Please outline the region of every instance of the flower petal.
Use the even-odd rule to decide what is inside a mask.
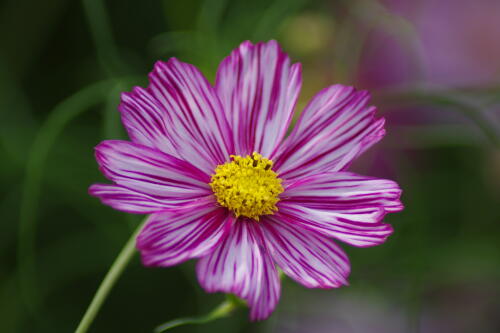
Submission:
[[[216,94],[214,89],[197,68],[172,58],[167,62],[157,62],[153,71],[150,75],[150,86],[146,89],[136,87],[132,92],[123,94],[120,107],[123,122],[131,138],[135,142],[158,149],[172,155],[191,162],[207,173],[211,173],[217,165],[225,162],[232,151],[232,135],[219,99]]]
[[[327,236],[336,238],[352,245],[362,247],[382,244],[393,231],[392,226],[381,222],[386,213],[401,211],[403,207],[399,199],[401,194],[399,186],[393,181],[362,176],[348,172],[336,172],[319,174],[302,179],[288,186],[282,196],[282,200],[279,204],[279,215],[291,220],[304,227],[321,233]]]
[[[274,310],[279,300],[280,294],[280,287],[281,285],[275,264],[270,255],[267,252],[262,254],[263,260],[263,265],[262,280],[259,292],[253,295],[254,297],[250,299],[249,304],[251,308],[250,311],[250,320],[262,320],[267,318]]]
[[[134,191],[119,185],[101,184],[93,184],[89,189],[89,194],[100,198],[103,203],[112,207],[118,210],[130,213],[143,214],[148,214],[160,211],[171,205],[171,201],[167,201],[157,197]]]
[[[263,262],[262,271],[262,281],[260,285],[259,292],[253,294],[253,298],[249,300],[250,308],[250,320],[262,320],[269,317],[278,303],[280,296],[281,283],[276,266],[272,258],[266,245],[265,239],[263,234],[263,230],[259,225],[255,225],[254,231],[260,241],[260,245],[262,252],[262,258]]]
[[[374,206],[383,208],[387,212],[397,212],[403,209],[402,203],[399,199],[402,192],[400,188],[396,182],[389,180],[359,175],[351,172],[328,172],[314,175],[301,179],[287,186],[283,195],[288,203],[300,204],[309,207],[336,211],[357,208],[373,207]]]
[[[143,264],[150,266],[171,266],[192,258],[197,258],[206,255],[220,244],[231,227],[233,219],[224,209],[217,208],[213,197],[190,205],[185,205],[181,208],[154,214],[150,216],[144,228],[137,238],[137,248],[141,253]]]
[[[146,195],[153,198],[157,202],[163,202],[167,206],[203,197],[212,194],[208,185],[210,177],[189,163],[154,149],[127,141],[109,140],[103,142],[96,147],[96,158],[104,175],[120,186]]]
[[[384,119],[375,119],[374,115],[376,108],[368,106],[369,94],[365,91],[357,91],[351,87],[339,85],[335,85],[321,91],[310,102],[301,115],[291,134],[280,147],[278,152],[270,157],[275,161],[274,168],[283,178],[294,179],[308,174],[329,171],[344,171],[354,159],[382,138],[385,133],[384,127]]]
[[[275,266],[262,244],[262,240],[256,230],[255,221],[237,220],[225,241],[209,255],[199,260],[196,268],[199,282],[207,292],[219,292],[232,293],[247,301],[251,309],[250,316],[252,320],[260,320],[265,318],[274,310],[279,298],[280,284]]]
[[[348,258],[342,249],[331,240],[319,233],[296,226],[293,221],[288,221],[281,216],[274,216],[268,215],[263,219],[262,224],[263,232],[272,256],[277,265],[289,276],[306,287],[313,288],[333,288],[348,284],[346,279],[350,272],[350,266]]]
[[[220,64],[217,74],[215,87],[223,105],[234,135],[235,153],[243,156],[257,151],[264,156],[269,157],[276,147],[285,135],[293,115],[294,108],[301,86],[301,69],[300,64],[290,65],[290,60],[286,54],[282,52],[277,42],[272,40],[267,43],[258,43],[254,45],[248,41],[243,43],[236,49]]]

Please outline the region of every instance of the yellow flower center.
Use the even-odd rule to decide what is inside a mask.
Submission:
[[[272,169],[273,162],[259,154],[254,152],[251,156],[242,157],[238,155],[230,155],[232,161],[217,166],[214,175],[212,175],[210,185],[216,197],[219,204],[233,211],[236,217],[243,216],[252,218],[258,221],[261,215],[273,214],[277,209],[276,204],[279,200],[278,195],[283,192],[282,181]]]

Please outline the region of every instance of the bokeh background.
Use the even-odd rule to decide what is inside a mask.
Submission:
[[[405,211],[386,217],[396,231],[384,245],[367,249],[344,246],[352,261],[351,286],[335,290],[308,290],[289,280],[284,280],[281,301],[269,321],[248,323],[246,310],[239,310],[231,317],[200,326],[180,327],[176,332],[332,332],[336,333],[469,332],[500,333],[500,2],[496,0],[400,0],[374,1],[238,0],[130,1],[126,0],[46,1],[7,0],[0,4],[0,332],[73,332],[104,274],[141,218],[115,211],[86,194],[89,184],[103,180],[94,160],[93,147],[103,139],[125,138],[117,110],[120,92],[130,90],[133,85],[146,85],[147,75],[156,60],[174,56],[198,66],[212,80],[219,61],[242,41],[277,39],[294,60],[303,63],[303,86],[298,111],[317,90],[334,83],[352,84],[372,92],[373,102],[387,121],[387,137],[354,165],[355,172],[398,180],[404,190]],[[90,332],[151,332],[155,326],[176,317],[206,313],[222,300],[222,295],[204,293],[196,282],[192,262],[168,269],[144,268],[136,257],[118,282],[92,327]]]

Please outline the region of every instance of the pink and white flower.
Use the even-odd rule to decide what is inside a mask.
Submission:
[[[359,247],[382,244],[394,229],[382,221],[386,213],[400,211],[403,207],[399,199],[402,190],[393,181],[362,176],[346,171],[352,161],[384,136],[384,120],[375,118],[375,108],[368,105],[369,94],[344,85],[333,85],[319,92],[304,109],[290,135],[286,137],[301,86],[301,64],[293,64],[275,41],[254,44],[245,41],[219,65],[215,85],[210,84],[195,67],[172,58],[167,62],[158,61],[151,75],[149,88],[135,87],[131,93],[123,93],[120,111],[131,141],[106,140],[96,147],[96,158],[103,173],[113,184],[95,184],[90,187],[90,193],[116,209],[130,213],[151,214],[136,242],[144,264],[154,266],[171,266],[197,257],[197,276],[205,291],[232,293],[247,301],[251,319],[260,320],[269,316],[279,301],[280,288],[277,266],[288,276],[309,288],[335,288],[347,284],[350,266],[347,256],[334,239]]]

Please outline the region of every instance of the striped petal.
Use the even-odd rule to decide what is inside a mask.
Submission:
[[[301,87],[301,69],[300,64],[290,65],[290,60],[287,55],[283,53],[276,41],[253,44],[247,41],[243,43],[226,58],[220,64],[217,74],[215,87],[223,105],[234,135],[235,153],[243,156],[257,151],[264,156],[269,156],[283,138],[291,121],[295,104]]]
[[[232,150],[232,136],[219,99],[216,94],[214,89],[197,68],[172,58],[167,63],[158,61],[149,77],[151,85],[146,89],[136,87],[132,92],[123,94],[121,103],[119,108],[122,114],[122,119],[131,139],[137,143],[156,148],[162,151],[190,162],[209,174],[217,165],[225,162]]]
[[[375,119],[374,115],[376,108],[368,106],[369,94],[365,91],[356,91],[354,88],[340,85],[335,85],[321,91],[310,102],[301,115],[291,134],[280,147],[278,152],[271,157],[275,163],[274,167],[282,178],[294,179],[308,174],[329,171],[344,171],[355,158],[382,138],[385,133],[384,127],[384,119]]]
[[[199,282],[207,292],[219,292],[232,293],[246,300],[251,309],[250,316],[252,320],[258,320],[265,319],[274,310],[279,298],[280,284],[275,266],[262,244],[255,222],[238,220],[224,242],[209,255],[199,260],[197,267],[197,274]]]
[[[281,283],[273,260],[267,252],[263,254],[263,264],[262,281],[258,293],[253,294],[253,296],[250,300],[249,303],[251,307],[250,312],[250,316],[251,320],[262,320],[267,318],[274,310],[279,300]]]
[[[302,179],[288,186],[279,204],[279,215],[303,227],[343,241],[355,246],[364,247],[382,244],[393,231],[392,226],[381,222],[387,212],[396,212],[402,210],[403,206],[399,199],[401,194],[399,186],[393,181],[362,176],[348,172],[336,172],[319,174]]]
[[[119,185],[101,184],[93,184],[89,189],[88,193],[101,199],[101,202],[118,210],[130,213],[143,214],[149,214],[163,210],[171,204],[171,201],[132,190]]]
[[[347,285],[347,277],[350,272],[350,265],[347,257],[343,250],[330,239],[316,232],[305,229],[294,224],[294,221],[289,221],[281,217],[268,215],[261,222],[267,245],[275,262],[287,275],[308,288],[335,288],[343,285]]]
[[[138,195],[137,200],[144,198],[152,199],[151,205],[165,204],[165,208],[180,203],[187,202],[212,194],[209,185],[210,177],[189,163],[154,149],[127,141],[110,140],[101,142],[96,148],[96,158],[101,170],[107,178],[113,181],[121,188],[127,188]],[[109,189],[104,191],[93,192],[104,199],[109,199]],[[115,199],[119,199],[120,194]],[[131,199],[127,197],[125,201]]]
[[[208,254],[220,244],[231,227],[233,219],[225,210],[216,207],[214,199],[210,198],[191,205],[186,205],[179,209],[153,214],[149,218],[144,228],[137,238],[137,247],[141,254],[143,264],[149,266],[172,266],[192,258],[197,258]]]

